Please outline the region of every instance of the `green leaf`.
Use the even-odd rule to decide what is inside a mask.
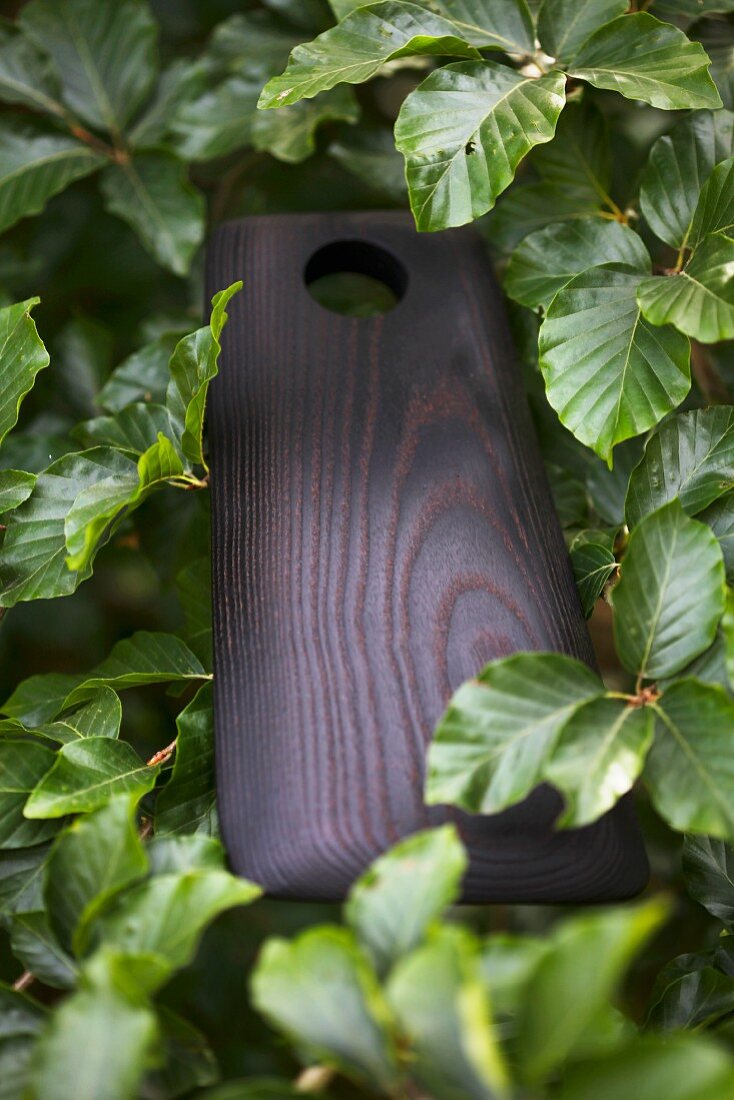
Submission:
[[[538,79],[525,78],[502,65],[485,61],[446,65],[433,72],[404,100],[395,128],[396,146],[406,157],[406,174],[413,213],[419,230],[434,230],[466,223],[491,210],[498,195],[511,183],[517,165],[533,146],[551,140],[564,102],[565,77],[556,71]]]
[[[673,23],[679,21],[684,23],[696,20],[707,13],[729,12],[734,10],[733,0],[654,0],[654,7],[660,18]]]
[[[118,892],[146,875],[149,865],[136,827],[136,799],[123,795],[113,798],[94,813],[73,822],[61,836],[53,848],[46,873],[45,900],[51,926],[61,946],[78,953],[88,926]]]
[[[0,1040],[17,1037],[22,1035],[31,1036],[36,1036],[42,1031],[46,1020],[46,1010],[37,1002],[24,993],[8,987],[4,983],[0,983]]]
[[[289,53],[304,37],[303,33],[292,25],[298,21],[289,16],[286,21],[275,19],[269,11],[239,11],[217,25],[212,33],[205,57],[208,68],[218,74],[237,74],[259,79],[261,88],[267,78],[286,63]],[[298,8],[301,14],[304,10],[304,4],[300,1]],[[273,7],[272,0],[268,0],[268,6]]]
[[[642,178],[640,190],[640,208],[649,226],[660,239],[677,250],[687,243],[700,191],[710,176],[716,164],[734,154],[734,113],[724,110],[713,111],[698,111],[689,115],[656,141],[652,147]]]
[[[305,98],[310,98],[341,83],[359,84],[370,79],[389,61],[421,54],[475,58],[479,56],[478,51],[464,40],[461,31],[453,22],[415,4],[386,1],[357,9],[336,26],[319,35],[313,42],[296,46],[292,52],[286,70],[265,85],[258,103],[259,108],[283,107]]]
[[[38,304],[40,298],[33,298],[0,309],[0,443],[17,422],[22,401],[32,388],[38,372],[49,365],[50,358],[39,336],[31,314],[33,307]],[[18,474],[17,477],[29,479],[31,475]]]
[[[637,466],[644,451],[644,439],[640,437],[623,442],[615,448],[613,469],[609,469],[607,465],[598,459],[589,464],[586,475],[587,491],[594,511],[604,523],[617,529],[625,522],[625,499],[632,470]]]
[[[568,284],[574,276],[592,267],[610,262],[622,263],[635,270],[646,272],[650,270],[650,258],[640,236],[618,222],[587,218],[548,226],[525,237],[512,255],[505,275],[504,286],[508,295],[515,300],[532,308],[542,306],[547,309],[556,292]]]
[[[46,911],[34,911],[17,913],[13,915],[10,929],[12,953],[30,973],[45,985],[58,989],[68,989],[73,987],[77,980],[77,970],[74,961],[59,944],[49,926]]]
[[[212,636],[212,578],[211,559],[208,554],[195,559],[176,574],[176,591],[186,621],[185,636],[192,648],[207,666],[211,668]]]
[[[663,1031],[674,1031],[709,1026],[734,1011],[734,979],[714,968],[708,955],[685,954],[669,962],[658,975],[650,1000],[647,1025]]]
[[[155,1062],[155,1049],[159,1036],[155,1014],[142,996],[131,989],[124,962],[110,954],[97,956],[94,968],[86,971],[79,989],[56,1009],[34,1052],[30,1078],[34,1096],[50,1100],[67,1100],[71,1094],[78,1100],[134,1100],[139,1096],[138,1085],[147,1068]]]
[[[638,273],[615,265],[602,265],[579,274],[555,295],[539,334],[540,365],[545,380],[548,400],[565,426],[610,464],[614,445],[650,428],[684,399],[690,387],[689,341],[671,327],[656,328],[642,317],[635,295],[642,276]]]
[[[159,768],[146,765],[128,743],[104,737],[90,737],[61,746],[53,767],[35,788],[25,806],[25,816],[31,819],[57,818],[70,813],[88,813],[106,804],[114,795],[127,793],[139,797],[153,787]]]
[[[212,74],[206,56],[193,61],[189,56],[176,58],[168,63],[160,72],[152,95],[126,135],[127,141],[132,149],[168,148],[178,143],[172,138],[177,114],[203,93],[211,82]]]
[[[157,440],[135,462],[128,460],[126,466],[121,455],[117,469],[112,476],[87,487],[78,494],[65,519],[64,532],[67,553],[66,564],[73,572],[90,569],[99,546],[108,540],[119,522],[137,508],[152,491],[183,476],[185,471],[180,457],[171,440],[159,432]]]
[[[485,667],[476,680],[466,682],[455,693],[437,727],[429,750],[425,800],[430,804],[451,803],[471,812],[494,813],[521,800],[541,782],[544,764],[561,729],[578,705],[604,690],[598,676],[582,662],[556,653],[527,653],[499,660]]]
[[[556,512],[563,528],[573,528],[584,524],[587,519],[588,503],[584,483],[573,476],[564,468],[548,462],[546,467]]]
[[[734,110],[734,27],[731,23],[709,19],[697,23],[690,36],[701,42],[711,61],[710,72],[720,94],[725,107]]]
[[[734,1089],[734,1066],[726,1049],[701,1036],[682,1034],[662,1037],[649,1034],[636,1039],[627,1046],[607,1056],[568,1068],[558,1095],[558,1100],[587,1100],[591,1095],[596,1100],[648,1100],[720,1100]]]
[[[5,916],[19,912],[33,911],[42,908],[42,891],[43,877],[49,853],[49,845],[38,845],[31,848],[6,852],[0,851],[0,914]]]
[[[203,450],[203,422],[209,383],[217,374],[221,334],[228,317],[226,308],[231,298],[243,285],[237,282],[213,296],[209,324],[180,340],[170,360],[170,380],[167,391],[166,400],[172,431],[180,443],[184,456],[192,463],[206,466]]]
[[[616,570],[616,561],[612,546],[613,541],[602,532],[585,530],[575,537],[569,549],[573,569],[585,617],[590,618],[607,582]]]
[[[645,777],[654,805],[663,818],[676,830],[707,834],[721,838],[734,838],[734,771],[730,749],[734,728],[734,702],[724,689],[689,679],[674,682],[654,706],[657,720],[655,742],[648,758]]]
[[[345,916],[380,976],[385,975],[400,957],[407,954],[420,944],[430,923],[439,918],[446,908],[458,900],[461,881],[467,865],[466,855],[454,825],[414,834],[396,845],[385,855],[376,860],[352,888],[345,910]]]
[[[722,233],[714,233],[704,238],[684,268],[676,274],[665,276],[654,276],[643,280],[638,287],[637,299],[645,317],[655,325],[673,324],[678,330],[703,343],[714,343],[734,337],[734,240]]]
[[[715,535],[722,550],[727,580],[730,584],[734,579],[734,494],[726,493],[698,514],[698,518],[709,526]]]
[[[62,708],[65,698],[78,682],[78,677],[61,673],[48,673],[31,676],[22,681],[14,690],[3,706],[2,713],[18,720],[29,726],[38,726],[53,719]]]
[[[260,896],[262,890],[252,883],[217,868],[204,867],[176,873],[159,874],[126,890],[108,910],[89,926],[88,940],[95,937],[125,954],[156,957],[162,964],[159,978],[163,977],[166,970],[180,969],[192,961],[204,930],[217,915],[231,908],[250,904]],[[159,980],[151,979],[151,989]]]
[[[516,1053],[523,1078],[532,1082],[542,1081],[554,1068],[564,1062],[589,1025],[609,1000],[628,966],[666,917],[666,907],[658,898],[639,905],[605,911],[566,920],[553,931],[550,950],[541,957],[529,980],[522,1002],[517,1023]]]
[[[202,1097],[198,1090],[217,1081],[219,1074],[216,1058],[204,1034],[183,1018],[164,1007],[159,1007],[157,1012],[162,1041],[163,1065],[149,1073],[142,1087],[141,1096],[147,1100],[169,1100],[190,1093],[192,1089],[197,1089],[197,1097]]]
[[[185,332],[171,331],[164,333],[129,356],[114,370],[97,396],[97,401],[100,406],[112,413],[118,413],[135,402],[160,403],[165,401],[166,390],[170,379],[169,361],[178,341]]]
[[[58,97],[58,86],[48,59],[12,24],[0,25],[0,99],[5,102],[18,104],[58,116],[64,113]]]
[[[677,498],[688,515],[696,515],[734,486],[734,407],[714,407],[682,413],[664,423],[647,443],[643,457],[631,475],[625,504],[626,522],[632,528],[648,513]]]
[[[420,5],[440,14],[453,22],[464,40],[481,49],[498,49],[515,54],[532,54],[535,47],[533,20],[528,4],[523,0],[504,0],[499,4],[492,0],[416,0]]]
[[[47,840],[59,828],[55,822],[30,822],[23,817],[23,808],[31,792],[51,768],[55,758],[54,752],[40,744],[31,741],[7,738],[0,738],[0,845],[5,849],[29,847]]]
[[[265,942],[252,977],[252,997],[254,1005],[279,1030],[284,1032],[316,1059],[337,1067],[347,1075],[389,1091],[396,1082],[395,1052],[391,1017],[375,975],[348,930],[333,925],[309,928],[291,942],[275,937]]]
[[[708,234],[722,232],[726,235],[734,230],[734,156],[723,161],[715,167],[701,190],[698,203],[695,209],[689,236],[685,243],[690,248],[696,248]]]
[[[215,838],[200,833],[185,835],[155,835],[146,847],[152,873],[156,875],[182,872],[197,869],[225,869],[225,854],[221,843]]]
[[[22,505],[9,515],[4,541],[0,553],[0,606],[10,607],[21,601],[69,595],[91,574],[91,563],[80,572],[72,572],[65,566],[66,548],[63,523],[75,500],[83,490],[129,466],[129,460],[117,452],[102,448],[95,448],[86,452],[67,455],[55,462],[39,475],[32,494]]]
[[[682,866],[687,892],[728,928],[734,928],[734,851],[720,840],[703,836],[687,836],[684,842],[682,856]]]
[[[565,827],[580,827],[595,821],[629,791],[640,774],[653,737],[653,719],[647,708],[634,707],[622,700],[610,698],[596,698],[579,706],[564,725],[545,769],[545,778],[562,792],[565,802],[565,810],[558,823]]]
[[[371,188],[395,200],[403,201],[407,193],[403,157],[396,151],[392,134],[387,130],[377,126],[371,127],[363,123],[359,127],[343,133],[328,146],[328,153],[343,168]]]
[[[148,6],[143,0],[65,0],[61,6],[53,0],[31,0],[21,11],[20,24],[25,33],[45,52],[50,55],[60,79],[64,101],[78,117],[91,126],[100,128],[118,136],[148,97],[156,77],[156,25]]]
[[[111,446],[138,457],[155,444],[160,433],[165,433],[169,428],[168,414],[165,406],[153,403],[138,402],[127,406],[115,416],[96,417],[77,426],[73,431],[73,436],[81,442],[84,447],[91,447],[96,445]]]
[[[88,702],[69,711],[65,711],[54,722],[44,724],[35,731],[62,744],[75,740],[92,736],[118,738],[122,716],[122,709],[120,700],[116,693],[108,687],[99,687],[90,697]]]
[[[188,181],[184,165],[174,156],[165,152],[142,152],[133,158],[108,167],[101,176],[101,186],[107,209],[121,218],[133,228],[144,246],[161,265],[177,275],[185,275],[189,270],[193,256],[203,239],[205,227],[205,206],[203,197]]]
[[[5,512],[13,510],[31,495],[36,481],[36,475],[22,471],[7,469],[0,471],[0,515]]]
[[[91,174],[105,163],[105,159],[88,146],[73,138],[26,123],[18,123],[5,118],[0,129],[0,232],[6,230],[22,218],[39,213],[50,198],[66,188],[73,181]]]
[[[217,829],[214,752],[213,703],[211,684],[205,684],[178,717],[175,761],[170,779],[158,796],[155,815],[156,834],[196,833],[215,834]]]
[[[632,532],[620,570],[621,576],[613,592],[615,642],[621,661],[629,671],[647,679],[673,675],[711,645],[724,609],[725,579],[721,551],[711,531],[703,524],[686,516],[678,501],[672,501],[645,518]]]
[[[302,1100],[303,1091],[297,1091],[290,1082],[273,1078],[250,1078],[237,1081],[229,1081],[198,1095],[197,1100],[298,1100]]]
[[[67,679],[67,692],[62,705],[68,707],[89,700],[102,687],[110,687],[117,691],[127,688],[159,683],[188,683],[211,678],[206,672],[198,659],[181,639],[174,635],[161,632],[138,631],[130,637],[122,640],[115,645],[108,656],[88,674],[70,685]],[[22,683],[4,706],[5,713],[21,718],[28,713],[30,699],[39,689],[28,680],[29,689],[22,691]],[[55,694],[56,683],[48,684],[49,694]]]
[[[625,0],[543,0],[538,15],[538,34],[543,50],[558,61],[566,61],[574,57],[582,45],[594,31],[624,13],[628,6]]]
[[[209,89],[189,102],[184,102],[170,119],[177,155],[186,160],[205,161],[221,157],[250,144],[258,99],[264,79],[258,74],[253,76],[236,74],[226,79],[215,88]]]
[[[332,121],[355,123],[359,117],[359,106],[350,88],[337,87],[322,95],[315,102],[303,101],[274,112],[258,112],[252,123],[252,142],[255,149],[269,152],[279,160],[289,163],[300,163],[315,152],[317,131],[323,122]]]
[[[721,107],[721,100],[708,71],[710,60],[699,43],[692,42],[678,29],[659,21],[644,11],[618,17],[601,27],[587,39],[573,59],[568,75],[587,81],[596,87],[616,91],[629,98],[643,101],[664,110]]]
[[[453,925],[432,929],[426,944],[399,962],[387,986],[387,995],[403,1034],[409,1038],[411,1051],[411,1077],[426,1094],[438,1100],[456,1100],[460,1097],[475,1100],[495,1100],[508,1095],[509,1078],[498,1036],[493,1025],[488,992],[481,975],[478,944],[468,930]]]

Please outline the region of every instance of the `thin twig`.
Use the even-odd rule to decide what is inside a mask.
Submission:
[[[155,766],[167,762],[173,754],[176,748],[177,741],[175,738],[169,745],[155,753],[147,762],[147,766]]]
[[[26,970],[20,976],[12,985],[13,990],[17,992],[22,992],[29,988],[36,980],[34,975],[30,971]]]

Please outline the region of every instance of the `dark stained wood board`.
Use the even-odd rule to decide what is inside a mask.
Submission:
[[[500,816],[473,816],[422,804],[425,747],[452,691],[491,659],[523,649],[559,650],[593,663],[593,654],[531,422],[499,290],[479,238],[469,229],[419,236],[407,214],[391,213],[263,216],[226,224],[215,232],[208,254],[209,295],[242,277],[246,286],[230,303],[218,378],[212,384],[208,425],[212,483],[216,748],[220,818],[232,866],[279,898],[340,899],[369,862],[405,834],[455,819],[471,855],[464,900],[475,902],[594,902],[631,896],[644,886],[648,868],[632,807],[627,798],[599,823],[579,831],[553,831],[561,800],[547,786]],[[327,273],[335,262],[383,277],[405,293],[395,310],[374,318],[343,317],[325,309],[308,294],[303,276]]]

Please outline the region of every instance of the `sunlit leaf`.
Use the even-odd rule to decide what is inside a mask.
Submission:
[[[438,68],[404,101],[395,128],[396,145],[405,157],[411,207],[419,230],[434,230],[463,224],[491,210],[498,195],[512,182],[517,165],[533,146],[550,141],[565,100],[565,77],[556,71],[538,79],[529,79],[495,62],[463,62]]]
[[[635,708],[622,699],[596,698],[578,707],[563,727],[545,769],[545,777],[564,795],[565,809],[558,823],[566,827],[580,827],[595,821],[629,791],[641,772],[653,735],[652,715],[647,708]]]
[[[473,812],[494,813],[523,799],[542,779],[544,764],[560,731],[578,705],[602,693],[601,681],[591,669],[570,657],[552,653],[528,653],[501,659],[487,666],[476,679],[463,684],[454,695],[438,725],[428,755],[426,802],[455,804]]]
[[[53,767],[34,789],[25,806],[24,814],[31,819],[57,818],[70,813],[87,813],[101,807],[117,794],[131,794],[140,796],[153,787],[159,768],[145,764],[129,743],[108,738],[90,737],[66,744],[58,751]]]
[[[213,296],[210,323],[179,341],[170,360],[170,380],[167,390],[166,400],[171,426],[185,456],[190,462],[206,466],[203,451],[203,427],[205,406],[209,383],[217,373],[219,356],[221,349],[220,338],[228,317],[226,310],[229,301],[242,286],[240,281]]]
[[[460,29],[451,21],[416,4],[384,2],[357,9],[336,26],[326,31],[312,42],[296,46],[284,73],[271,79],[263,90],[258,104],[260,108],[284,107],[304,98],[310,98],[343,82],[358,84],[370,79],[389,61],[418,54],[450,55],[464,57],[479,57],[478,51],[463,38]]]

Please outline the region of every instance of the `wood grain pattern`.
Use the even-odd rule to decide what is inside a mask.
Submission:
[[[546,787],[502,815],[475,818],[421,802],[425,747],[452,690],[489,660],[522,649],[553,649],[594,660],[533,432],[499,292],[479,239],[469,229],[419,236],[406,215],[389,214],[275,216],[247,219],[220,227],[209,248],[209,293],[242,277],[246,288],[230,304],[219,377],[212,386],[209,420],[212,477],[217,757],[220,815],[232,865],[277,897],[339,900],[370,861],[404,834],[449,819],[457,821],[471,855],[465,901],[594,901],[630,896],[645,885],[647,866],[632,809],[627,799],[597,825],[574,832],[553,832],[560,799]],[[317,249],[340,239],[372,242],[400,260],[409,277],[404,297],[391,313],[365,320],[338,316],[317,305],[305,288],[303,271]]]

